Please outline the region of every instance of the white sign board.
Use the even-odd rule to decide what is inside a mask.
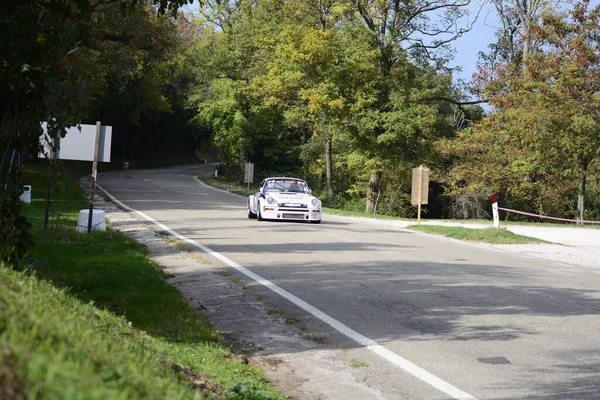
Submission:
[[[245,164],[244,183],[253,183],[254,169],[254,164],[249,162]]]
[[[58,151],[55,155],[55,159],[86,161],[94,161],[94,154],[96,130],[96,125],[82,124],[68,129],[65,138],[60,138]],[[101,126],[98,151],[98,162],[110,162],[112,133],[112,126]],[[47,133],[47,123],[42,123],[43,133],[40,138],[40,142],[44,148],[44,153],[39,153],[38,158],[45,158],[51,149],[48,143],[49,137]]]

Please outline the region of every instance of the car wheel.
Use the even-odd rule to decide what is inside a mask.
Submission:
[[[248,201],[248,218],[251,219],[255,219],[257,218],[257,214],[253,213],[251,210],[250,205],[250,201]]]
[[[257,217],[258,221],[262,221],[264,220],[261,214],[261,210],[260,212],[261,206],[259,201],[257,204]]]
[[[310,223],[316,224],[320,224],[321,222],[321,220],[314,220],[309,222],[312,222]]]

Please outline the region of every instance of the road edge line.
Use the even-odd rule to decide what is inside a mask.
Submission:
[[[216,258],[245,275],[283,297],[287,300],[309,313],[344,335],[349,338],[432,387],[450,396],[456,400],[478,400],[477,398],[465,392],[381,345],[369,338],[361,334],[277,285],[204,245],[182,235],[144,213],[128,206],[117,199],[105,189],[97,183],[96,187],[115,203],[125,210],[136,213],[144,219],[154,224],[170,234]]]

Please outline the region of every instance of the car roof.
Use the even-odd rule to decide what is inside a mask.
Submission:
[[[267,178],[266,178],[262,181],[264,182],[268,180],[277,179],[292,179],[301,181],[306,182],[304,179],[293,177],[269,177]]]

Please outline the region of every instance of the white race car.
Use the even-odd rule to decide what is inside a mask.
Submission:
[[[322,216],[322,205],[320,200],[313,196],[306,182],[301,179],[285,177],[274,177],[267,178],[262,182],[260,191],[248,197],[248,218],[252,219],[256,218],[260,221],[265,220],[293,220],[304,221],[314,223],[320,223]]]

